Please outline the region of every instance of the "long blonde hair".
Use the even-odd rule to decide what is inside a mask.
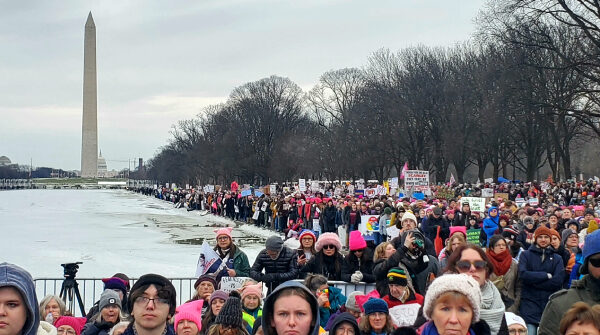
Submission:
[[[380,243],[375,249],[374,254],[374,261],[376,261],[380,259],[385,258],[385,253],[387,246],[391,244],[390,242],[382,242],[384,243]]]

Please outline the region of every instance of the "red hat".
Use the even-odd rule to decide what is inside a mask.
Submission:
[[[534,242],[539,236],[544,235],[546,235],[550,237],[553,235],[552,230],[545,226],[546,225],[541,225],[535,230],[534,235]],[[560,239],[560,236],[559,237]]]
[[[64,325],[69,326],[73,328],[77,335],[80,335],[83,328],[86,323],[86,318],[82,317],[62,316],[57,319],[57,320],[54,325],[57,329],[58,328]]]
[[[302,240],[303,237],[309,236],[313,238],[313,243],[315,243],[317,239],[315,233],[311,230],[307,229],[303,229],[300,234],[298,238],[300,240]]]

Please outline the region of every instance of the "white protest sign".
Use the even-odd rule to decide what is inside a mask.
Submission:
[[[377,189],[375,188],[367,188],[369,189],[365,189],[364,192],[365,197],[372,198],[374,198],[377,194]]]
[[[389,313],[395,326],[400,327],[408,326],[412,326],[415,322],[417,318],[419,310],[421,306],[418,304],[407,304],[403,305],[399,305],[389,309]]]
[[[425,192],[429,190],[429,171],[417,170],[406,170],[404,179],[405,183],[405,188],[411,192]]]
[[[242,286],[246,281],[250,279],[249,277],[222,277],[221,279],[220,286],[220,290],[222,290],[228,293],[232,291],[237,290],[242,287]]]
[[[311,181],[311,188],[313,191],[318,189],[319,187],[319,182],[317,181]]]
[[[462,203],[467,202],[469,203],[470,209],[471,211],[476,212],[484,212],[485,210],[485,198],[471,197],[464,197],[460,199]]]
[[[304,179],[299,179],[299,184],[298,182],[300,192],[306,192],[306,180]]]
[[[493,198],[494,196],[494,190],[491,188],[484,188],[481,193],[482,197],[487,198]]]
[[[272,184],[270,186],[270,193],[271,195],[275,195],[277,193],[276,189],[276,185]]]
[[[361,218],[361,223],[359,229],[363,235],[367,233],[368,232],[378,232],[380,231],[379,226],[379,215],[362,215]]]
[[[396,188],[396,190],[399,186],[399,184],[398,177],[393,177],[395,178],[391,178],[390,185],[391,188]]]
[[[524,206],[522,205],[526,203],[525,199],[521,197],[517,197],[515,200],[516,205],[519,207]]]
[[[529,201],[528,200],[530,206],[538,206],[539,204],[539,199],[537,198],[530,198]]]
[[[492,178],[485,178],[484,181],[486,183],[493,183],[494,181],[494,179]]]
[[[392,239],[398,237],[400,234],[400,230],[394,225],[393,225],[389,227],[388,226],[386,232],[390,239]]]
[[[379,195],[386,195],[387,193],[387,188],[382,185],[377,185],[377,189],[376,187],[377,193]]]
[[[170,187],[169,188],[170,184],[171,183],[166,183],[166,188],[169,189]]]

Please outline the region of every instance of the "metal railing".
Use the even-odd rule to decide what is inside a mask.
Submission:
[[[86,312],[98,301],[103,290],[104,284],[101,278],[78,278],[76,279]],[[177,305],[181,304],[192,298],[195,293],[194,284],[197,278],[193,277],[183,277],[181,278],[168,278],[173,284],[177,292]],[[64,278],[35,278],[36,293],[39,300],[49,294],[59,295]],[[376,288],[374,283],[349,283],[341,281],[329,281],[330,285],[340,288],[346,297],[353,291],[361,291],[366,293],[371,291]],[[67,307],[76,314],[79,309],[78,303],[74,303],[73,305]],[[132,278],[129,283],[133,285],[138,278]],[[303,280],[295,280],[301,282]]]

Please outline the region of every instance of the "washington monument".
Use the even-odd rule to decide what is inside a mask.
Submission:
[[[90,11],[85,26],[84,49],[84,70],[83,93],[82,143],[81,162],[81,177],[96,178],[98,171],[98,165],[97,161],[98,157],[97,118],[97,91],[96,68],[96,28]]]

